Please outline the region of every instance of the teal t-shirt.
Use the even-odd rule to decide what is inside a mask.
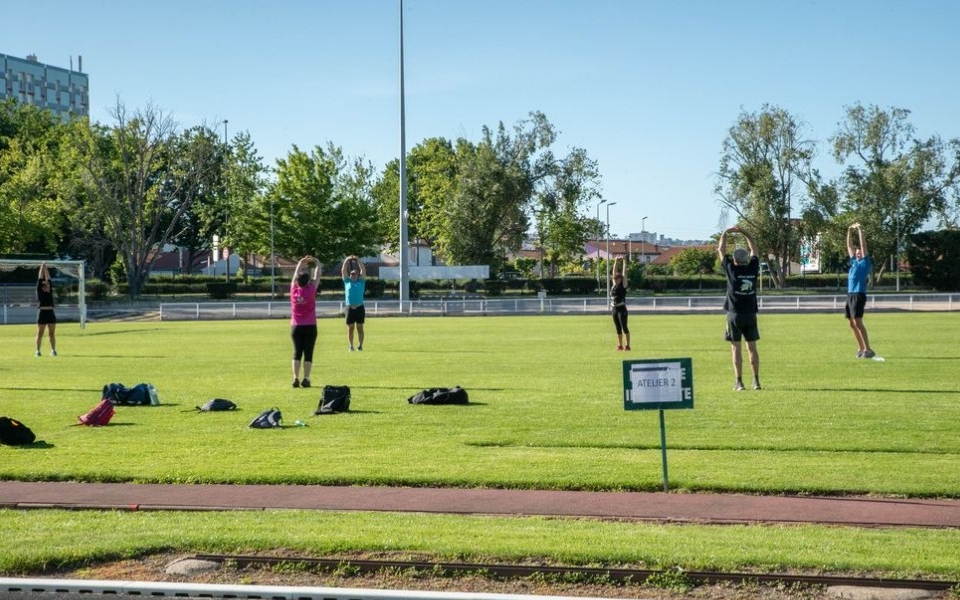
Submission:
[[[872,266],[872,262],[869,255],[859,259],[851,258],[850,263],[850,269],[848,275],[848,293],[853,294],[867,293],[867,278]]]
[[[358,278],[355,282],[348,278],[344,278],[345,299],[348,305],[359,305],[363,304],[364,293],[365,289],[365,278]]]

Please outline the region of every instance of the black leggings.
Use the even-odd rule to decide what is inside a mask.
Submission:
[[[293,360],[308,362],[312,363],[314,347],[318,336],[317,325],[300,325],[291,327],[291,336],[294,346],[294,351]]]
[[[617,335],[625,334],[629,335],[630,333],[628,326],[628,313],[625,305],[623,306],[618,306],[613,308],[612,316],[616,329]]]

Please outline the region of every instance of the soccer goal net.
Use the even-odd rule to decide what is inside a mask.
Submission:
[[[69,277],[76,282],[77,305],[81,329],[85,329],[87,313],[86,306],[85,279],[84,261],[56,260],[4,259],[0,259],[0,271],[13,271],[17,269],[23,269],[33,271],[32,281],[35,283],[41,265],[45,263],[50,271],[51,278],[55,278],[59,275]]]

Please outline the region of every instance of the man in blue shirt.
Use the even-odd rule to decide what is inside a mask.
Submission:
[[[349,350],[354,352],[354,332],[356,328],[358,339],[357,350],[363,351],[365,311],[364,303],[365,281],[365,267],[361,260],[355,255],[350,255],[344,260],[341,271],[345,292],[345,301],[347,305],[346,316],[346,322],[348,329]]]
[[[866,296],[867,280],[872,268],[872,261],[868,253],[865,236],[860,223],[855,223],[848,228],[846,240],[848,255],[850,259],[850,267],[848,275],[848,296],[845,308],[845,314],[858,344],[857,358],[872,358],[876,355],[870,346],[868,335],[862,320],[866,303]],[[859,247],[855,247],[853,241],[853,233],[855,229],[858,234]]]

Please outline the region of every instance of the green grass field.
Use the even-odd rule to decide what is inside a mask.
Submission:
[[[696,408],[666,412],[671,490],[706,491],[960,497],[959,314],[868,314],[872,343],[885,362],[854,359],[857,347],[842,315],[761,315],[761,391],[733,392],[729,347],[722,339],[722,315],[630,316],[634,351],[618,354],[608,316],[547,317],[391,318],[368,320],[365,352],[349,353],[341,320],[322,319],[311,390],[291,389],[289,328],[284,321],[121,323],[62,324],[58,329],[58,357],[33,358],[33,326],[0,327],[0,413],[25,421],[44,442],[29,448],[0,447],[0,478],[30,480],[418,485],[657,491],[663,487],[657,411],[624,411],[622,395],[622,359],[692,357]],[[541,557],[585,563],[619,562],[725,568],[749,566],[960,574],[960,532],[912,530],[868,531],[836,528],[663,526],[557,520],[364,515],[308,516],[285,511],[266,515],[112,514],[0,511],[0,526],[17,528],[40,547],[25,553],[21,537],[2,536],[0,572],[171,548],[220,551],[281,547],[317,552],[383,548],[424,551],[446,556]],[[155,407],[119,407],[110,427],[75,427],[76,417],[98,402],[103,384],[153,382],[163,403]],[[469,406],[413,406],[405,399],[425,387],[462,385],[471,393]],[[350,385],[353,395],[350,414],[314,417],[322,384]],[[278,406],[288,426],[278,430],[251,430],[246,425],[259,411]],[[233,399],[242,410],[232,413],[196,413],[191,409],[214,396]],[[108,541],[91,543],[90,531],[106,518],[118,533]],[[687,552],[693,535],[710,538],[710,554]],[[294,518],[310,523],[302,536],[291,534],[283,524]],[[248,520],[278,524],[233,536]],[[154,536],[112,539],[151,524]],[[480,542],[489,527],[504,533]],[[744,545],[738,535],[768,542]],[[637,546],[648,535],[658,541]]]

